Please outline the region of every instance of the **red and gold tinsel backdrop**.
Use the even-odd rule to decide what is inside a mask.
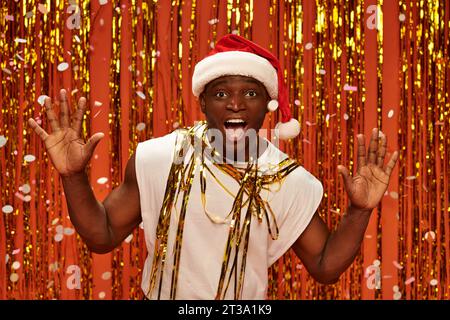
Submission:
[[[91,254],[75,232],[68,216],[62,185],[46,154],[42,143],[26,123],[31,116],[48,129],[42,105],[43,95],[55,98],[62,87],[68,90],[73,105],[80,96],[88,96],[89,106],[82,131],[87,136],[102,130],[107,136],[99,145],[89,167],[92,188],[100,201],[121,182],[126,163],[139,141],[166,134],[178,126],[190,125],[203,117],[191,92],[191,78],[194,64],[208,52],[222,35],[233,32],[242,35],[268,48],[280,58],[290,90],[290,99],[295,115],[303,126],[300,137],[281,146],[323,182],[325,194],[319,211],[332,229],[341,219],[347,205],[344,189],[336,168],[339,163],[354,168],[356,133],[370,134],[372,128],[379,126],[388,137],[389,153],[399,149],[400,157],[382,204],[373,213],[361,250],[354,263],[335,285],[316,284],[290,251],[270,269],[269,299],[449,299],[450,289],[450,97],[449,37],[450,21],[450,2],[446,0],[358,0],[354,1],[270,0],[2,0],[0,8],[0,166],[1,211],[0,216],[0,299],[140,299],[141,268],[146,255],[142,231],[139,227],[120,247],[106,255]],[[264,126],[269,129],[279,119],[271,114]]]

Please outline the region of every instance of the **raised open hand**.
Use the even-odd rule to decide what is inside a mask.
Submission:
[[[372,134],[368,150],[368,154],[366,157],[365,139],[363,134],[357,135],[358,147],[358,156],[357,171],[354,177],[350,176],[348,169],[340,164],[338,167],[338,171],[343,177],[346,191],[352,206],[355,208],[365,210],[371,210],[377,206],[387,189],[390,176],[398,158],[398,153],[396,150],[392,155],[386,166],[383,167],[387,146],[387,140],[385,135],[381,133],[381,145],[379,142],[379,133],[378,129],[374,128]]]
[[[73,115],[69,124],[70,114],[69,107],[67,101],[66,92],[63,88],[60,92],[60,121],[58,121],[55,111],[53,110],[50,98],[45,99],[46,114],[52,130],[50,135],[32,119],[27,120],[29,124],[40,137],[44,141],[47,152],[56,170],[63,176],[69,176],[84,170],[91,157],[96,146],[100,140],[104,137],[104,133],[95,133],[86,143],[81,137],[82,121],[86,106],[86,99],[82,97],[78,102],[78,106],[76,111]]]

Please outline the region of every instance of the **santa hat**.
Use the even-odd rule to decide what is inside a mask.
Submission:
[[[273,111],[279,108],[282,116],[281,121],[276,126],[277,134],[280,139],[288,139],[296,137],[300,131],[300,125],[298,121],[292,117],[288,99],[288,95],[279,61],[273,54],[256,44],[238,35],[231,34],[225,36],[218,41],[214,49],[210,52],[208,56],[196,64],[192,80],[192,88],[194,96],[199,97],[208,83],[222,76],[237,75],[251,77],[261,82],[266,88],[269,95],[272,100],[268,103],[268,110]]]

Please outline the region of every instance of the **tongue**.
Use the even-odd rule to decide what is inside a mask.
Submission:
[[[226,128],[226,136],[228,140],[232,141],[236,141],[240,140],[244,135],[244,131],[243,128]]]

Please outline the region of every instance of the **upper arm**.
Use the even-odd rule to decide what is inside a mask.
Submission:
[[[124,180],[121,185],[113,190],[103,202],[106,212],[113,246],[115,247],[121,243],[133,230],[141,221],[139,190],[136,177],[135,164],[135,154],[129,160],[126,167]]]
[[[326,243],[330,233],[328,228],[319,215],[317,211],[308,225],[292,246],[292,248],[296,254],[305,266],[309,273],[314,276],[318,274],[321,260]]]

